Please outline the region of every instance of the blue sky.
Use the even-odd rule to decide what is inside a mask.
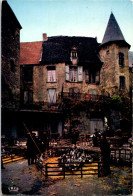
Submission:
[[[133,50],[133,0],[7,0],[9,4],[13,10],[19,21],[22,27],[20,38],[20,42],[42,41],[42,33],[47,33],[47,36],[65,35],[72,36],[78,36],[97,37],[98,42],[102,42],[102,41],[111,12],[112,11],[119,25],[124,36],[126,41],[132,46],[130,50]]]

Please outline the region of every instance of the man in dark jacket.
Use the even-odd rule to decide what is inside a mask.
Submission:
[[[110,146],[106,138],[106,135],[103,133],[101,136],[100,146],[101,152],[101,160],[103,163],[103,175],[105,176],[111,173],[110,168]]]
[[[28,135],[27,144],[27,151],[28,165],[33,164],[35,162],[36,162],[37,147],[35,146],[37,145],[36,142],[36,138],[34,133]]]

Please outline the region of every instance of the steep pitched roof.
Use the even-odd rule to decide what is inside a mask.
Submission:
[[[39,64],[40,62],[42,50],[42,44],[43,42],[41,41],[37,41],[39,42],[28,42],[20,43],[20,63],[21,65],[28,64]]]
[[[2,18],[3,22],[5,17],[6,21],[8,18],[12,19],[13,22],[17,25],[19,29],[22,29],[22,27],[19,22],[13,11],[7,2],[8,1],[2,1]]]
[[[103,38],[102,43],[101,45],[111,42],[117,41],[125,44],[128,45],[129,48],[131,46],[126,42],[119,26],[113,14],[114,13],[111,13],[108,23],[105,33]]]
[[[73,47],[74,45],[77,49],[77,51],[79,63],[85,63],[100,64],[101,62],[97,54],[97,48],[99,45],[97,42],[96,38],[82,37],[75,37],[61,36],[58,36],[54,37],[49,37],[47,41],[43,43],[42,62],[42,63],[46,64],[55,63],[62,63],[60,62],[70,63],[70,54]]]

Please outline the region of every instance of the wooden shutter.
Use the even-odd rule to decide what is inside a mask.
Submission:
[[[32,104],[33,102],[33,91],[29,90],[25,91],[24,92],[24,104]]]
[[[65,67],[66,71],[65,69],[66,73],[66,81],[69,81],[69,65],[66,65]]]
[[[24,104],[27,104],[28,102],[28,91],[24,91]]]
[[[56,89],[48,89],[48,103],[56,103]]]
[[[96,84],[99,84],[100,80],[100,72],[98,70],[96,73],[95,80]]]
[[[81,82],[83,81],[83,67],[82,66],[78,66],[78,81]]]
[[[85,71],[85,79],[88,84],[89,82],[89,70],[87,68]]]

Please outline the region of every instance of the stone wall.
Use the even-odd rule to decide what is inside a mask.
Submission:
[[[2,28],[1,33],[2,47],[1,45],[2,53],[1,59],[2,61],[1,67],[2,73],[2,106],[5,107],[15,107],[14,104],[14,102],[18,102],[19,101],[20,89],[20,68],[19,64],[20,46],[20,31],[21,27],[17,24],[15,16],[14,16],[10,10],[9,11],[7,16],[7,12],[9,8],[9,6],[5,7],[6,1],[5,4],[1,4],[3,5],[2,16]]]
[[[99,52],[102,63],[103,61],[103,66],[102,66],[100,78],[101,78],[100,83],[101,81],[101,89],[103,89],[111,94],[117,89],[119,89],[120,85],[119,84],[119,78],[120,76],[124,76],[125,78],[126,91],[129,91],[129,71],[128,54],[128,48],[126,47],[121,47],[114,43],[112,44],[111,44],[102,48],[101,49]],[[124,54],[124,67],[120,67],[119,64],[119,52],[120,52]]]
[[[83,82],[67,82],[65,76],[65,63],[61,63],[53,65],[56,66],[56,82],[47,82],[47,66],[49,65],[42,65],[34,66],[33,73],[33,94],[34,98],[32,99],[36,102],[41,101],[47,102],[47,89],[51,88],[55,88],[56,90],[56,95],[58,99],[58,95],[61,93],[62,89],[62,85],[63,87],[63,92],[69,92],[69,88],[73,88],[75,87],[79,89],[80,93],[88,93],[89,90],[96,90],[98,94],[100,94],[99,85],[93,84],[87,84],[85,81],[85,71],[83,71]]]

